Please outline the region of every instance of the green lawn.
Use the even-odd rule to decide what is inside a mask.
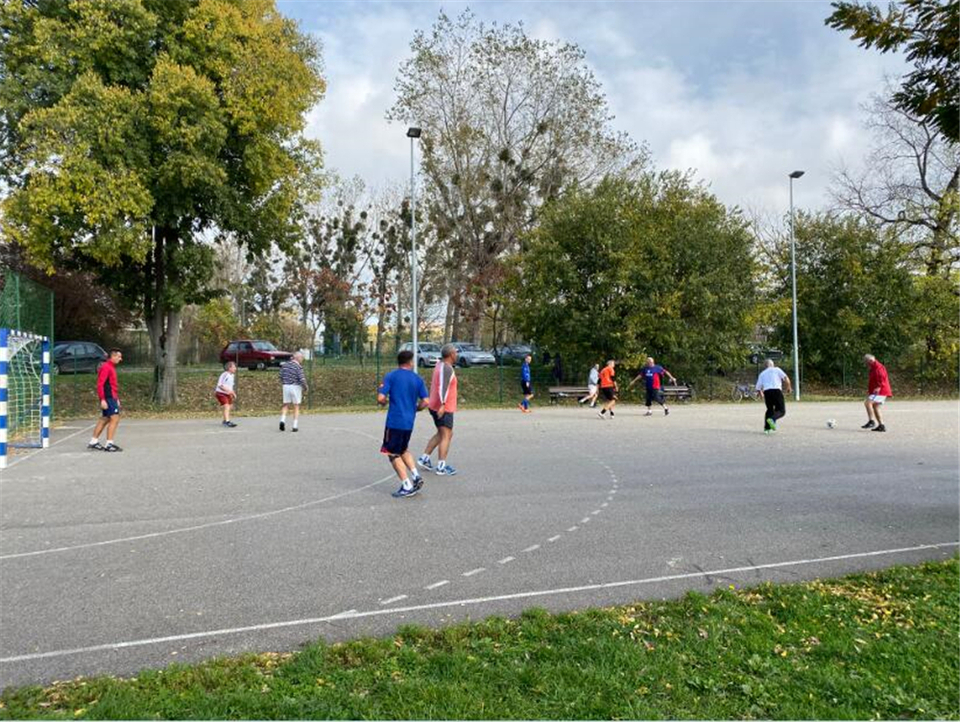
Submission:
[[[956,559],[819,582],[722,590],[709,597],[691,593],[679,600],[555,615],[533,609],[515,620],[498,618],[436,630],[408,627],[389,639],[365,639],[342,644],[313,643],[296,654],[262,654],[143,672],[134,679],[99,678],[5,691],[0,697],[0,718],[448,718],[828,718],[958,718],[958,624],[958,563]]]

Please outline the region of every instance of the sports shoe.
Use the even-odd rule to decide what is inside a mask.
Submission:
[[[293,432],[298,432],[298,428],[299,427],[295,426],[290,430]]]
[[[873,429],[876,425],[874,421],[870,419],[867,423],[861,426],[862,429]]]
[[[280,421],[279,424],[279,430],[282,432],[286,430],[286,426],[284,421]]]
[[[417,492],[421,489],[424,483],[424,479],[422,476],[418,476],[418,477],[412,480],[413,482],[414,488]]]
[[[517,408],[522,412],[524,412],[524,408],[522,404],[518,404]]]
[[[768,428],[766,429],[764,429],[764,434],[769,436],[772,433],[770,429]]]
[[[419,488],[415,484],[412,488],[406,489],[402,486],[396,491],[392,492],[392,496],[395,498],[404,498],[411,497],[415,495],[419,492]]]
[[[604,413],[600,412],[597,413],[598,418],[603,419],[605,419],[606,418]]]
[[[670,414],[669,408],[665,407],[664,408],[664,415],[666,416]]]
[[[881,423],[874,428],[873,427],[872,431],[877,432],[885,432],[886,430],[884,424]]]
[[[106,452],[120,452],[124,450],[115,444],[110,442],[109,442],[101,448]]]
[[[649,409],[645,412],[644,416],[652,416],[653,412]]]
[[[776,423],[774,419],[770,418],[769,417],[766,421],[766,423],[768,428],[771,432],[775,432],[777,429]]]
[[[222,423],[223,427],[234,428],[238,425],[237,424],[231,421],[223,421]]]
[[[98,442],[96,443],[88,443],[87,448],[89,450],[100,450],[100,451],[104,450],[104,447]]]
[[[430,470],[434,469],[430,456],[423,454],[418,458],[417,463],[423,468]]]
[[[610,415],[611,420],[614,416],[615,415],[613,410],[610,410],[609,415],[610,413]]]
[[[436,468],[436,474],[442,476],[452,476],[457,474],[457,470],[453,467],[448,464],[442,468]]]

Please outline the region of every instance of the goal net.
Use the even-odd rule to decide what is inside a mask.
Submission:
[[[7,465],[9,455],[17,449],[28,448],[46,448],[49,443],[50,393],[50,345],[49,338],[0,327],[0,469]]]

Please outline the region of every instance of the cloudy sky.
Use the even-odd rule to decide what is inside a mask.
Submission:
[[[788,203],[787,173],[798,168],[808,172],[795,186],[796,204],[809,208],[827,206],[830,178],[841,163],[857,166],[870,143],[862,130],[862,105],[872,93],[881,92],[885,76],[900,77],[905,67],[903,59],[866,50],[823,24],[831,5],[815,0],[735,2],[684,0],[669,2],[525,1],[447,2],[347,2],[307,0],[277,0],[280,10],[322,41],[328,93],[310,115],[308,134],[323,141],[327,165],[345,177],[360,176],[373,187],[408,177],[409,160],[405,129],[385,122],[384,115],[393,100],[393,85],[399,64],[407,55],[415,29],[429,29],[442,8],[451,17],[468,7],[484,21],[522,22],[533,37],[578,43],[605,90],[618,129],[649,145],[658,168],[694,169],[726,203],[777,215]]]

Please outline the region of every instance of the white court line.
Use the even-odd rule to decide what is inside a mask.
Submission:
[[[427,590],[432,590],[443,586],[449,584],[449,580],[442,580],[435,583],[428,585],[423,589]]]
[[[504,565],[516,559],[512,556],[508,556],[498,561],[499,564]]]
[[[559,535],[559,534],[549,538],[547,541],[551,543],[555,542],[560,539],[562,535]]]
[[[576,525],[571,527],[566,530],[569,533],[571,533],[577,530],[579,528]]]
[[[584,524],[589,522],[590,520],[590,518],[588,517],[584,517],[580,522],[580,524]]]
[[[466,577],[470,577],[483,572],[487,569],[480,567],[482,568],[476,568],[472,570],[463,573],[462,576]]]
[[[601,508],[606,508],[608,506],[608,502],[605,502],[601,504]]]
[[[599,514],[601,510],[599,509],[598,509],[591,512],[591,515],[597,515]]]
[[[529,553],[534,551],[540,548],[540,544],[534,544],[522,550],[523,553]]]
[[[363,486],[323,498],[283,508],[209,523],[145,534],[77,545],[4,555],[0,556],[0,561],[91,548],[147,539],[194,531],[246,521],[264,518],[292,511],[299,510],[357,493],[395,478],[394,473],[379,480]]]
[[[129,648],[189,640],[318,624],[345,619],[371,617],[493,602],[582,592],[642,585],[660,582],[724,575],[761,570],[897,554],[933,549],[957,547],[958,542],[919,545],[909,547],[755,565],[598,584],[499,595],[353,613],[343,612],[336,615],[285,621],[159,637],[141,639],[76,648],[26,654],[0,658],[0,664],[4,664],[106,651],[116,651]]]
[[[408,598],[408,595],[403,594],[381,601],[380,604],[383,605],[388,605]]]
[[[50,444],[46,449],[37,449],[23,456],[19,457],[8,463],[7,470],[28,459],[42,451],[47,451],[51,448],[82,433],[94,428],[96,424],[91,424]],[[8,483],[14,480],[0,480],[0,483]]]

